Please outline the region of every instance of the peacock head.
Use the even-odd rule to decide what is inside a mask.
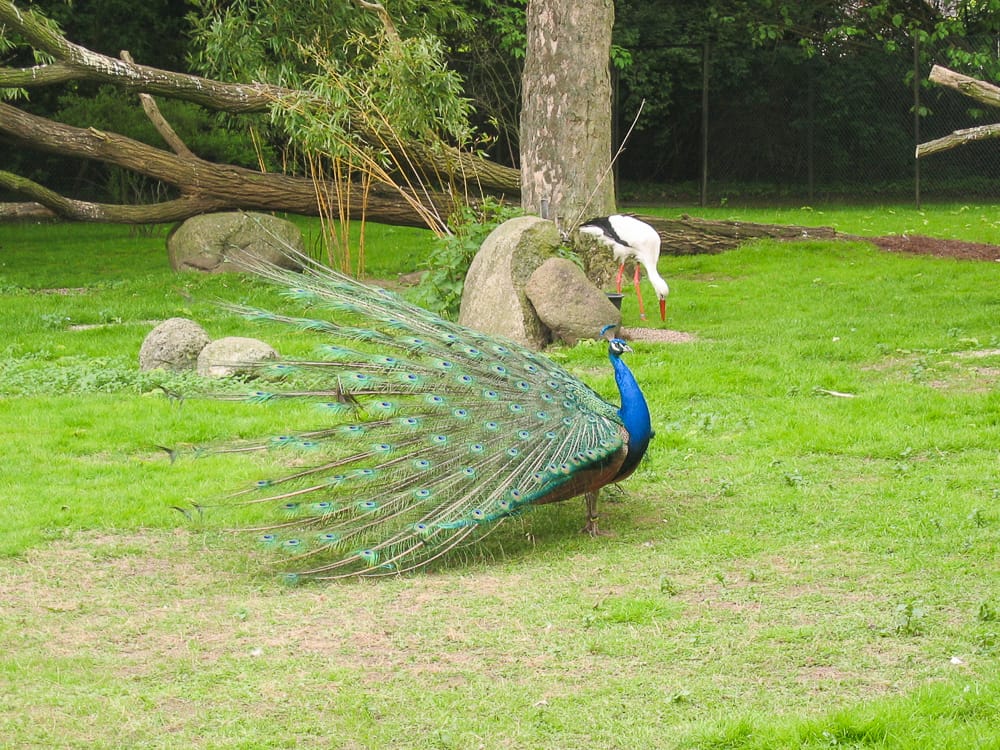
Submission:
[[[614,338],[609,341],[609,356],[617,358],[624,353],[633,351],[623,339]]]
[[[623,339],[612,336],[608,338],[609,344],[609,356],[617,358],[624,353],[633,351]],[[607,325],[601,329],[600,335],[603,339],[609,331],[618,327],[614,325]]]

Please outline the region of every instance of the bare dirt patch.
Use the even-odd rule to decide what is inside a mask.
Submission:
[[[69,296],[88,294],[88,289],[84,287],[78,287],[74,288],[68,287],[62,287],[60,288],[45,288],[33,290],[35,294],[46,295]]]
[[[622,337],[626,340],[630,340],[657,343],[689,343],[697,340],[697,337],[693,334],[681,331],[664,329],[644,328],[621,328]]]
[[[1000,246],[991,244],[967,242],[959,240],[932,238],[920,235],[901,235],[866,238],[881,249],[890,252],[918,254],[967,260],[992,261],[1000,261]]]

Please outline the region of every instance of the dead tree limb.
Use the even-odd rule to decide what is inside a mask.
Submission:
[[[171,149],[179,156],[187,158],[196,158],[194,153],[189,149],[163,115],[152,95],[145,93],[139,93],[139,99],[145,113],[153,126]],[[130,64],[134,64],[131,54],[126,50],[121,50],[120,57]]]
[[[217,164],[195,157],[184,157],[116,134],[93,129],[78,128],[31,115],[0,101],[0,136],[34,149],[112,164],[178,187],[181,197],[165,203],[122,206],[74,201],[23,178],[7,173],[0,184],[48,208],[61,217],[74,220],[134,223],[153,223],[179,220],[204,212],[239,208],[283,211],[306,215],[317,214],[316,187],[312,179],[274,173],[265,173],[237,166]],[[367,197],[367,213],[389,224],[423,226],[420,218],[395,190],[373,187]],[[453,208],[452,198],[444,192],[426,192],[420,198],[433,200],[444,216]],[[351,208],[361,212],[360,203]]]
[[[1000,107],[1000,87],[956,72],[938,65],[934,65],[929,76],[930,81],[957,91],[987,106]],[[957,130],[948,135],[917,145],[915,154],[917,158],[952,149],[970,143],[1000,137],[1000,123],[992,124]]]

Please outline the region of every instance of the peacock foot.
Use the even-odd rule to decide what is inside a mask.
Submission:
[[[604,537],[613,536],[612,532],[602,530],[598,528],[598,517],[595,516],[588,519],[585,525],[580,531],[593,537],[597,537],[601,536]]]

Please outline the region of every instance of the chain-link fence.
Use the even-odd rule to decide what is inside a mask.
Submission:
[[[984,140],[916,160],[915,145],[961,129],[1000,120],[1000,109],[991,109],[953,90],[930,84],[927,79],[933,63],[947,64],[941,49],[902,48],[890,55],[881,43],[860,41],[845,55],[817,55],[805,61],[791,49],[762,51],[739,69],[728,67],[723,52],[707,46],[678,57],[678,77],[701,84],[675,88],[673,107],[662,123],[633,132],[619,166],[620,199],[629,200],[629,189],[649,190],[653,184],[661,199],[712,204],[728,201],[758,202],[840,202],[974,200],[1000,200],[1000,139]],[[973,47],[998,56],[997,38],[965,40]]]

